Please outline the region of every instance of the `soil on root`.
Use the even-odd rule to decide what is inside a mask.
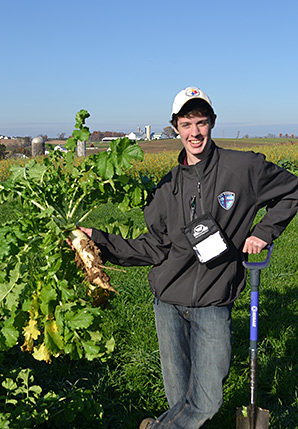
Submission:
[[[110,296],[110,291],[117,292],[110,284],[110,278],[103,270],[103,266],[100,249],[96,246],[92,240],[85,239],[84,242],[84,250],[90,254],[94,255],[94,259],[92,264],[92,268],[89,269],[84,263],[77,251],[75,255],[75,260],[76,264],[85,274],[86,282],[95,286],[91,288],[89,284],[87,293],[92,299],[92,306],[96,307],[100,306],[104,309]]]

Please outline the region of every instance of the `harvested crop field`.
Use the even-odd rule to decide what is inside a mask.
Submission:
[[[236,139],[232,139],[214,138],[215,143],[220,147],[227,148],[249,149],[258,146],[264,146],[285,144],[290,145],[298,145],[298,140],[293,140],[278,138],[271,138],[273,139],[266,138]],[[141,146],[145,153],[156,153],[166,151],[178,151],[182,149],[182,144],[180,139],[170,139],[166,140],[163,140],[140,142],[140,146]]]
[[[298,141],[290,141],[287,139],[269,139],[265,138],[251,139],[215,139],[214,140],[217,145],[221,147],[226,148],[249,149],[258,146],[267,146],[284,144],[291,145],[293,144],[298,145]],[[182,144],[180,139],[169,139],[163,140],[142,141],[139,143],[145,154],[146,153],[174,152],[182,150]],[[104,144],[100,143],[98,145],[103,146],[97,150],[104,150],[108,147],[108,143]]]
[[[214,140],[218,146],[225,148],[248,149],[258,146],[287,145],[298,145],[298,140],[291,140],[284,138],[254,138],[242,139],[214,138]],[[166,140],[162,140],[142,141],[139,143],[144,153],[176,152],[182,150],[182,144],[180,139],[168,139]],[[89,143],[87,143],[87,155],[106,150],[109,146],[109,142],[94,142],[94,148],[91,149]],[[65,144],[65,140],[52,140],[45,144],[61,145]]]

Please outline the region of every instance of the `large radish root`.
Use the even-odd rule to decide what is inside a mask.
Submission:
[[[76,251],[76,261],[79,266],[85,270],[89,284],[90,282],[90,289],[89,293],[94,299],[93,305],[98,306],[103,304],[103,300],[105,303],[109,297],[110,291],[118,293],[110,284],[110,278],[103,270],[103,265],[101,257],[101,251],[89,237],[79,229],[76,229],[71,232],[69,237]]]

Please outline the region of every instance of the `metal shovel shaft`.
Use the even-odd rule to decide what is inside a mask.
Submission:
[[[250,355],[250,404],[248,410],[248,414],[250,422],[250,428],[255,428],[256,422],[256,396],[257,384],[256,386],[257,380],[257,358],[252,358]]]

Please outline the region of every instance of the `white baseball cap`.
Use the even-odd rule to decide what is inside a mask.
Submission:
[[[172,114],[177,114],[181,109],[184,105],[184,104],[193,99],[201,99],[205,100],[212,108],[212,104],[210,98],[200,89],[196,87],[187,87],[178,93],[175,98],[173,104],[172,110]]]

